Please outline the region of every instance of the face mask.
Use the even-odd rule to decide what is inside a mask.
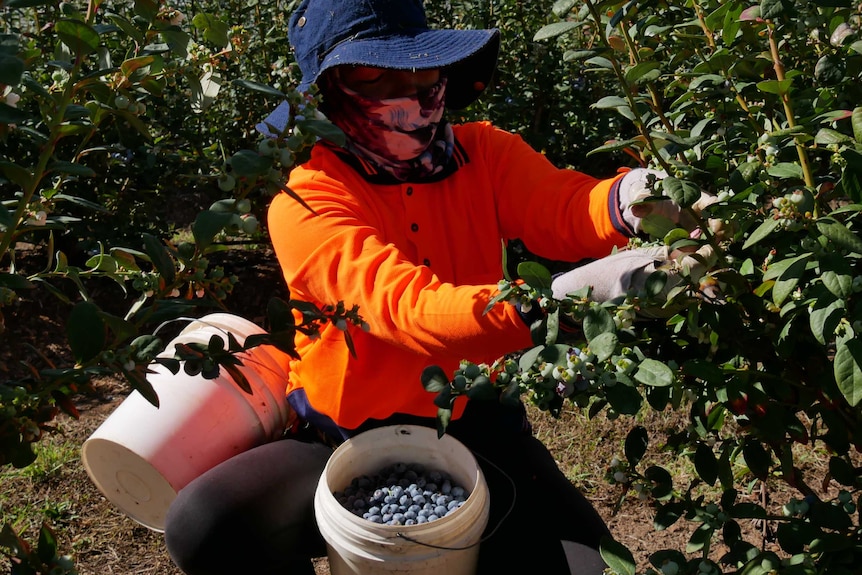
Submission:
[[[425,151],[434,139],[444,111],[446,78],[442,78],[434,86],[413,96],[378,100],[367,98],[337,83],[327,103],[328,117],[337,126],[343,130],[352,144],[390,162],[402,162],[415,159]]]

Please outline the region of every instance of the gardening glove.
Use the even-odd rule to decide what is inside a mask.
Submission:
[[[624,297],[631,291],[637,293],[645,288],[647,278],[655,271],[661,269],[667,274],[667,281],[662,291],[666,295],[687,277],[696,284],[717,261],[711,246],[706,245],[691,253],[677,251],[670,253],[669,248],[663,245],[621,251],[563,273],[553,278],[551,287],[554,299],[561,299],[588,285],[593,287],[589,298],[600,303]]]
[[[637,168],[630,171],[620,180],[619,191],[619,202],[624,221],[630,226],[636,236],[643,232],[642,219],[651,214],[661,216],[686,229],[693,232],[697,227],[697,222],[688,211],[682,208],[672,200],[666,197],[660,200],[644,201],[648,198],[653,197],[652,188],[655,182],[668,176],[666,172],[643,168]],[[691,208],[698,214],[709,205],[717,201],[716,197],[702,192],[700,198]]]

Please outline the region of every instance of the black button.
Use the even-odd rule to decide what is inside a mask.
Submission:
[[[425,258],[423,261],[423,265],[430,267],[430,263],[431,263],[429,259]]]
[[[407,187],[406,191],[406,195],[411,196],[412,196],[413,192],[413,188],[411,187]]]
[[[412,224],[411,225],[411,230],[414,232],[418,232],[419,228],[418,224],[414,223]]]

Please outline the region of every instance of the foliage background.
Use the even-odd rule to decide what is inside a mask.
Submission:
[[[512,244],[509,271],[527,282],[501,286],[500,306],[508,299],[547,307],[549,320],[535,328],[537,349],[494,366],[466,366],[463,374],[436,374],[434,389],[447,392],[441,404],[493,383],[556,414],[563,405],[582,407],[587,415],[630,418],[624,456],[607,476],[633,500],[655,506],[657,528],[666,529],[684,519],[696,527],[688,541],[649,556],[651,566],[665,573],[851,573],[861,552],[858,528],[860,413],[862,366],[859,256],[858,212],[862,194],[862,143],[860,5],[844,0],[541,2],[428,2],[430,20],[439,26],[500,27],[504,41],[495,86],[458,119],[488,119],[523,136],[556,163],[604,176],[620,165],[649,165],[669,173],[659,191],[690,207],[703,189],[719,199],[701,218],[701,238],[684,237],[667,222],[651,219],[647,241],[683,250],[709,246],[717,258],[703,276],[671,269],[683,282],[668,288],[665,272],[655,277],[645,292],[602,306],[582,294],[558,302],[548,296],[549,270],[533,264],[527,247]],[[35,459],[34,449],[61,410],[74,415],[94,376],[117,374],[151,397],[144,370],[162,344],[165,323],[226,306],[238,280],[225,265],[234,249],[254,250],[266,245],[264,209],[290,167],[303,158],[316,137],[339,138],[315,113],[316,98],[291,91],[297,79],[285,35],[287,16],[296,2],[236,1],[170,5],[150,0],[70,2],[5,0],[0,38],[0,311],[15,326],[21,300],[37,289],[66,304],[71,363],[58,365],[43,353],[7,363],[0,389],[0,464],[26,469]],[[47,523],[36,542],[30,545],[8,524],[1,533],[0,549],[27,573],[74,572]],[[696,477],[681,481],[662,465],[641,465],[651,438],[637,422],[642,413],[670,409],[688,414],[664,446],[696,467]],[[269,307],[267,323],[274,342],[290,353],[294,331],[341,319],[362,323],[354,308],[314,310],[289,300]],[[776,478],[797,491],[782,516],[740,499],[740,495]],[[277,142],[260,142],[253,126],[282,98],[292,104],[292,123]],[[739,523],[749,519],[775,521],[780,549],[760,549],[743,536]],[[802,444],[829,451],[829,477],[806,478],[795,454]],[[175,358],[173,367],[211,372],[230,358],[203,348]],[[604,557],[618,573],[634,572],[628,549],[609,541]],[[580,341],[564,341],[556,328],[562,317],[584,328]],[[284,322],[289,307],[301,309],[308,320],[298,327]],[[703,484],[721,489],[711,500],[696,491]],[[709,552],[717,541],[729,550],[719,558]]]

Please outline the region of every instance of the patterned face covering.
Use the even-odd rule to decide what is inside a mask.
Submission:
[[[413,96],[388,99],[370,99],[344,86],[337,78],[332,78],[330,88],[326,92],[326,108],[328,118],[346,134],[348,140],[347,147],[350,151],[388,171],[401,180],[433,174],[448,160],[452,153],[453,139],[451,127],[442,118],[444,110],[446,78],[442,78],[435,85]]]

